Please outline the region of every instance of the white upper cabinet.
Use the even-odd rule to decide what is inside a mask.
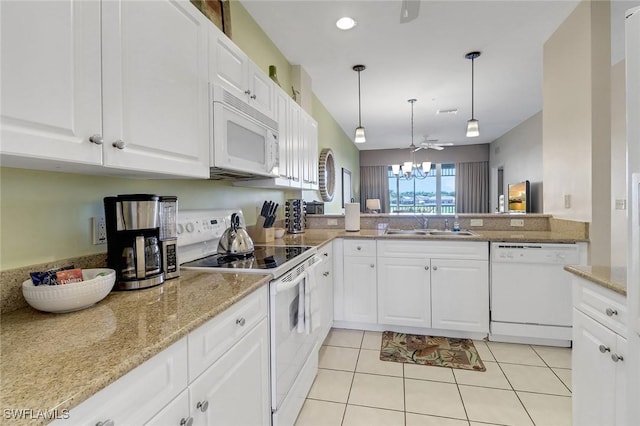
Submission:
[[[244,101],[272,119],[276,119],[274,100],[274,82],[249,59],[247,55],[216,27],[211,26],[210,33],[211,38],[210,65],[211,81],[218,83],[235,96]]]
[[[207,40],[206,29],[209,21],[187,0],[173,1],[164,0],[151,2],[109,1],[2,2],[2,165],[44,169],[120,175],[208,177],[209,169]]]
[[[210,23],[189,1],[163,1],[149,2],[107,1],[102,2],[103,80],[105,166],[130,170],[145,170],[185,176],[209,177],[209,158],[207,29]]]
[[[100,2],[68,1],[51,2],[7,1],[0,2],[1,18],[1,91],[2,95],[1,128],[1,156],[3,166],[32,167],[54,170],[63,167],[63,163],[76,163],[94,165],[102,165],[102,146],[89,142],[92,135],[98,135],[94,140],[98,143],[102,130],[100,25]]]
[[[303,111],[302,140],[302,153],[301,157],[302,179],[304,189],[311,189],[318,190],[318,126],[316,121],[310,116]]]

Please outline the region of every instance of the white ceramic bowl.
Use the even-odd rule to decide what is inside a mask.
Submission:
[[[274,236],[276,239],[280,239],[283,238],[285,231],[285,229],[283,228],[275,228],[274,231]]]
[[[23,282],[22,287],[23,294],[27,302],[34,308],[41,311],[59,313],[76,311],[90,307],[107,296],[113,287],[116,276],[114,269],[100,268],[94,269],[82,269],[84,282],[72,283],[60,285],[45,285],[35,286],[31,279]],[[106,275],[96,276],[101,273],[107,273]]]

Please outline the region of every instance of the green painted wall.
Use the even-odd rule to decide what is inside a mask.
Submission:
[[[242,208],[248,224],[255,223],[255,208],[268,198],[283,205],[284,199],[301,197],[300,191],[255,189],[234,187],[230,183],[204,180],[153,180],[131,179],[4,168],[0,168],[0,271],[13,268],[85,255],[106,252],[106,245],[92,246],[91,241],[90,217],[103,215],[103,196],[125,193],[150,193],[179,196],[179,209],[210,208]],[[279,80],[283,87],[290,86],[290,65],[238,2],[233,1],[231,10],[233,39],[266,73],[270,64],[277,64]],[[357,149],[319,102],[314,98],[314,118],[319,122],[319,148],[330,146],[335,150],[338,168],[345,167],[351,170],[355,191],[359,188],[359,166]],[[328,212],[340,212],[341,184],[338,178],[335,201],[328,206]],[[305,199],[320,199],[316,191],[305,191]]]

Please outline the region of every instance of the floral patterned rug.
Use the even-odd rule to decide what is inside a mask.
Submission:
[[[487,371],[471,339],[464,339],[407,334],[384,331],[382,337],[380,360],[446,367],[480,371]]]

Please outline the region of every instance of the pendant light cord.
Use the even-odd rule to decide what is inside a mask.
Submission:
[[[362,127],[361,124],[361,91],[360,72],[362,71],[358,70],[358,90],[359,108],[359,126],[357,127]]]
[[[475,58],[472,58],[472,117],[470,118],[474,119],[474,66]]]

